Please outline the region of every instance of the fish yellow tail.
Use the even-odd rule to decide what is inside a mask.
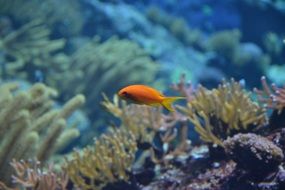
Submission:
[[[173,106],[172,108],[172,103],[177,100],[182,99],[187,99],[184,97],[165,97],[162,102],[163,103],[161,103],[163,107],[164,107],[168,110],[172,112],[174,111]]]

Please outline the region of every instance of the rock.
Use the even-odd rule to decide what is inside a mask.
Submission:
[[[237,163],[237,167],[243,169],[252,173],[257,176],[261,175],[265,175],[273,171],[277,171],[278,167],[282,161],[284,157],[282,150],[272,142],[265,138],[255,134],[250,133],[246,134],[238,134],[233,137],[229,138],[224,142],[226,154]]]

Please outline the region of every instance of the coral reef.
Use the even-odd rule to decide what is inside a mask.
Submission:
[[[278,56],[282,53],[283,45],[282,41],[282,37],[275,33],[271,32],[270,32],[266,34],[263,40],[264,45],[268,53],[273,56]]]
[[[48,165],[47,169],[43,169],[41,163],[38,161],[26,161],[20,160],[22,161],[18,161],[12,160],[11,164],[14,169],[16,174],[13,177],[13,183],[15,184],[22,189],[28,189],[33,188],[31,189],[48,190],[67,190],[68,178],[67,174],[62,171],[60,172],[56,172],[52,164]]]
[[[262,50],[255,45],[248,43],[241,43],[240,41],[242,36],[241,32],[237,29],[233,30],[228,30],[215,33],[211,35],[206,45],[207,50],[216,52],[219,56],[223,57],[228,61],[240,67],[246,64],[258,64],[264,67],[265,65],[269,64],[270,60],[269,56],[265,54],[263,54]]]
[[[278,113],[282,113],[281,112],[285,106],[285,90],[284,86],[283,88],[278,87],[274,84],[273,83],[270,88],[270,85],[266,82],[266,78],[264,76],[261,78],[261,82],[263,89],[261,90],[254,88],[254,90],[258,97],[258,100],[268,108],[278,110]],[[271,88],[272,86],[272,90]]]
[[[151,143],[150,152],[152,161],[158,165],[160,165],[163,167],[171,167],[171,163],[175,160],[183,160],[183,159],[190,148],[191,142],[188,138],[188,128],[185,117],[176,113],[165,115],[167,114],[163,114],[161,109],[156,109],[147,107],[147,106],[127,105],[122,102],[120,106],[117,95],[115,96],[112,104],[105,96],[105,100],[103,103],[104,106],[108,111],[121,120],[122,128],[126,128],[134,134],[139,144],[138,146]],[[158,141],[160,141],[161,146],[159,149],[156,144],[152,142],[154,138]]]
[[[131,170],[132,165],[134,162],[135,157],[135,153],[137,150],[136,138],[133,134],[125,129],[113,129],[109,134],[105,134],[95,141],[95,146],[88,148],[86,148],[80,152],[74,152],[71,160],[67,161],[66,167],[65,169],[73,182],[78,188],[85,189],[99,189],[103,188],[107,184],[116,182],[121,180],[126,181],[130,178],[128,174]]]
[[[9,164],[13,159],[26,159],[36,157],[39,161],[43,162],[47,161],[50,156],[58,150],[70,142],[71,140],[79,135],[77,128],[67,127],[66,120],[76,109],[84,103],[84,95],[77,95],[65,104],[62,109],[53,109],[54,103],[52,99],[58,93],[53,89],[48,87],[40,83],[34,85],[27,91],[19,92],[17,83],[5,83],[0,86],[1,97],[0,102],[1,107],[0,114],[0,149],[0,177],[1,181],[9,183],[9,180],[12,170]]]
[[[140,110],[136,107],[130,108],[134,111],[127,111],[126,107],[120,108],[118,97],[115,95],[113,102],[110,102],[105,95],[105,100],[103,103],[104,107],[117,117],[122,119],[122,126],[119,128],[111,128],[108,133],[103,135],[95,140],[94,146],[85,149],[79,152],[75,152],[70,160],[67,160],[66,167],[66,171],[76,186],[85,189],[101,189],[109,183],[114,183],[119,181],[123,181],[127,182],[130,176],[131,170],[135,160],[135,153],[137,152],[139,143],[150,143],[154,136],[154,131],[147,131],[152,127],[159,127],[156,125],[158,118],[154,117],[153,120],[149,120],[143,117],[138,117],[133,114],[138,114],[133,109]],[[142,111],[142,110],[138,113],[149,113],[144,111],[151,111],[147,108]],[[91,182],[86,183],[86,179]],[[152,118],[152,114],[148,115]]]
[[[194,146],[193,150],[186,153],[188,159],[177,168],[169,168],[151,183],[143,188],[144,190],[153,189],[180,189],[201,190],[216,189],[231,190],[246,189],[251,190],[262,189],[282,189],[284,186],[284,147],[285,143],[284,129],[278,129],[271,127],[278,123],[282,122],[282,112],[277,119],[273,122],[272,117],[275,117],[281,107],[276,106],[281,99],[282,90],[273,85],[271,89],[263,76],[262,81],[263,90],[255,89],[260,103],[268,103],[265,107],[258,106],[256,102],[252,101],[249,94],[243,88],[240,83],[233,81],[221,84],[217,89],[209,90],[201,86],[194,91],[192,84],[188,85],[185,82],[185,76],[182,76],[180,82],[172,86],[173,89],[180,92],[187,97],[188,103],[188,108],[180,106],[178,108],[189,117],[189,113],[196,115],[189,118],[196,128],[199,127],[197,131],[201,137],[205,133],[204,142],[216,143],[224,148],[225,152],[217,152],[220,156],[214,155],[210,145],[208,150],[200,155],[194,155],[198,147]],[[273,109],[273,114],[270,115],[269,125],[267,121],[267,108]],[[234,119],[230,117],[232,112],[230,104],[235,111],[234,115],[241,117]],[[248,131],[260,134],[246,133]],[[245,117],[238,113],[248,115]],[[279,101],[275,101],[277,96]],[[186,111],[191,108],[191,112]],[[224,115],[218,113],[224,113]]]
[[[271,58],[266,52],[264,53],[263,49],[258,45],[252,42],[244,41],[242,37],[243,33],[238,29],[233,30],[227,30],[214,33],[209,36],[208,40],[205,44],[207,54],[208,53],[212,53],[212,57],[207,62],[209,66],[220,69],[225,73],[227,77],[231,77],[235,78],[244,79],[248,82],[247,85],[253,87],[260,81],[256,80],[267,71],[267,68],[271,62]],[[254,70],[255,72],[248,73],[249,70]]]
[[[269,134],[256,129],[267,124],[267,119],[265,110],[250,99],[249,95],[241,85],[233,80],[228,83],[224,82],[217,89],[209,90],[201,86],[195,91],[192,86],[185,84],[185,75],[180,82],[172,86],[175,90],[182,91],[189,101],[187,107],[178,106],[178,110],[183,110],[183,114],[176,112],[164,115],[160,109],[139,105],[127,105],[125,101],[120,101],[116,95],[111,102],[105,95],[102,104],[106,110],[119,119],[119,128],[117,122],[110,127],[106,133],[95,139],[94,145],[73,152],[66,160],[62,170],[65,175],[55,173],[54,175],[69,177],[70,181],[69,188],[90,189],[159,189],[182,189],[198,190],[215,189],[236,190],[242,188],[251,190],[258,189],[275,188],[279,189],[284,186],[284,171],[283,167],[284,155],[282,149],[285,145],[284,131],[271,133],[265,137],[259,135]],[[206,146],[190,146],[188,135],[187,117],[195,126],[197,131],[205,142],[219,145],[225,149],[225,154],[229,157],[213,158],[211,154],[211,147],[205,149]],[[19,177],[21,186],[26,187],[26,179]],[[268,83],[263,78],[263,88],[269,88]],[[260,100],[263,96],[262,91],[254,90],[260,94]],[[257,135],[252,133],[242,134],[249,131],[260,133]],[[231,117],[232,114],[239,117]]]
[[[201,86],[198,89],[194,94],[194,97],[191,102],[188,102],[188,108],[180,108],[189,118],[194,125],[196,130],[199,134],[201,139],[206,142],[212,143],[223,146],[222,140],[230,136],[232,136],[239,132],[245,132],[255,130],[267,123],[267,117],[264,109],[251,100],[248,93],[244,90],[240,83],[233,80],[228,83],[224,82],[217,89],[209,90]]]
[[[210,38],[207,44],[207,49],[213,51],[229,60],[234,60],[234,57],[237,51],[240,42],[241,34],[239,30],[233,30],[229,31],[223,31],[213,34]]]
[[[284,87],[279,87],[273,83],[272,86],[268,84],[264,75],[261,79],[262,89],[260,89],[254,88],[254,92],[256,93],[258,101],[259,101],[262,106],[269,110],[269,109],[273,111],[269,119],[269,129],[272,130],[280,128],[283,128],[285,125],[285,121],[284,117],[285,111],[284,112],[285,102],[285,94]]]
[[[3,60],[3,66],[1,69],[1,78],[11,78],[17,76],[20,78],[31,79],[35,76],[33,74],[37,69],[48,74],[52,65],[55,68],[60,68],[63,66],[52,64],[55,61],[50,61],[55,58],[51,54],[63,48],[65,44],[65,40],[63,39],[52,40],[49,38],[51,31],[43,24],[43,20],[33,20],[20,28],[6,35],[0,39],[0,50],[3,54],[5,60]],[[47,62],[51,63],[49,66]]]
[[[94,146],[88,147],[81,151],[74,152],[72,158],[67,160],[65,168],[69,176],[76,186],[85,189],[103,189],[120,182],[131,183],[130,178],[137,176],[136,180],[140,183],[147,183],[145,179],[151,176],[138,177],[141,171],[139,169],[148,158],[152,159],[152,162],[165,168],[170,167],[172,161],[178,158],[182,158],[185,153],[189,150],[189,142],[187,136],[186,126],[182,127],[180,135],[175,132],[174,127],[178,120],[172,117],[163,115],[160,109],[155,109],[144,106],[138,106],[134,105],[128,106],[123,102],[120,103],[116,95],[112,102],[105,97],[105,101],[102,103],[106,109],[120,119],[121,123],[121,127],[112,127],[107,133],[96,139]],[[152,142],[157,135],[162,142],[162,146],[161,150]],[[154,168],[142,168],[145,172],[149,172],[153,173]],[[137,157],[138,152],[144,152]]]
[[[158,7],[152,6],[147,9],[146,14],[149,19],[156,24],[159,24],[163,26],[168,30],[178,39],[183,43],[188,46],[196,46],[197,48],[201,48],[202,46],[202,38],[203,38],[202,34],[199,29],[191,29],[183,18],[176,17],[169,14],[168,14]]]
[[[74,35],[79,33],[84,24],[83,15],[81,11],[81,7],[79,1],[75,0],[64,0],[60,2],[53,0],[48,0],[43,3],[42,1],[38,0],[32,0],[28,2],[24,0],[13,0],[9,1],[1,0],[0,2],[1,6],[0,11],[0,15],[7,15],[18,22],[25,23],[35,19],[45,20],[45,23],[49,25],[50,27],[55,29],[59,33],[64,36]],[[60,9],[56,8],[59,6],[63,8]]]
[[[100,105],[99,105],[101,93],[103,92],[109,95],[116,93],[117,89],[131,83],[141,83],[148,84],[152,82],[157,72],[158,66],[139,45],[129,40],[119,39],[115,37],[109,39],[103,43],[99,43],[99,39],[95,37],[69,57],[64,56],[69,64],[64,71],[59,73],[46,81],[47,83],[61,90],[65,99],[77,93],[83,93],[86,97],[87,105],[93,105],[88,108],[88,114],[99,114]],[[145,73],[148,73],[148,77],[145,77]],[[101,119],[98,115],[96,118]],[[115,86],[117,88],[109,88]]]
[[[181,190],[272,190],[285,190],[285,161],[284,157],[285,143],[285,87],[280,87],[284,82],[283,66],[284,42],[283,44],[285,14],[283,1],[262,1],[250,0],[236,1],[182,0],[178,3],[173,0],[166,1],[156,0],[137,1],[129,0],[29,0],[0,0],[0,78],[6,81],[13,79],[32,82],[41,82],[28,87],[21,88],[18,83],[0,83],[0,189],[11,190],[22,189],[57,190],[61,189],[136,190],[176,189]],[[171,113],[157,107],[129,104],[115,96],[109,99],[119,88],[132,83],[141,83],[153,86],[171,96],[176,96],[177,91],[186,97],[186,101],[178,102]],[[86,101],[87,103],[80,115],[88,118],[94,127],[84,126],[78,128],[78,118],[74,116],[75,110]],[[276,84],[269,85],[263,76],[261,80],[261,89],[255,89],[253,94],[245,88],[259,85],[258,77],[265,75]],[[178,84],[171,85],[173,91],[164,88],[166,83],[176,81],[183,72]],[[81,149],[92,137],[95,142]],[[231,76],[241,81],[229,80]],[[190,79],[192,83],[186,82],[186,76]],[[248,6],[255,3],[261,6]],[[61,103],[56,105],[54,98]],[[72,147],[77,148],[70,154]],[[85,133],[79,136],[79,131]]]
[[[159,74],[167,82],[172,82],[177,80],[182,72],[187,72],[187,76],[190,77],[191,81],[196,82],[200,76],[203,76],[207,75],[210,79],[215,78],[205,67],[208,56],[196,50],[199,49],[199,42],[195,41],[196,37],[201,37],[199,32],[195,33],[194,29],[189,33],[190,37],[193,33],[193,38],[195,49],[190,46],[186,46],[166,28],[160,24],[156,24],[145,17],[145,11],[141,12],[134,7],[123,3],[112,3],[104,1],[90,0],[86,4],[93,9],[91,9],[92,14],[88,19],[88,35],[92,36],[95,35],[100,35],[103,39],[107,39],[111,36],[116,35],[120,37],[127,38],[139,44],[144,50],[158,61],[161,67]],[[91,27],[97,25],[99,23],[100,27]],[[96,14],[96,17],[92,16]],[[196,49],[196,43],[198,47]],[[199,65],[199,67],[195,66]]]

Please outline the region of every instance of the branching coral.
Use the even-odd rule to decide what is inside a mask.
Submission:
[[[185,117],[176,112],[167,115],[163,114],[161,109],[157,109],[146,106],[130,105],[126,105],[124,101],[120,104],[117,96],[114,96],[113,102],[110,102],[105,96],[105,100],[103,103],[104,107],[111,113],[113,114],[121,120],[121,127],[126,128],[130,131],[136,136],[137,142],[142,144],[146,142],[151,143],[157,133],[158,135],[156,139],[162,142],[162,147],[161,154],[158,158],[155,154],[154,149],[151,149],[151,155],[152,159],[155,163],[163,165],[167,167],[171,165],[170,162],[177,158],[184,157],[190,147],[191,142],[188,139],[188,128],[185,122]],[[178,125],[180,129],[178,133],[177,127]]]
[[[154,136],[158,131],[165,131],[167,132],[160,136],[164,144],[165,150],[163,158],[157,158],[152,155],[153,160],[157,163],[162,163],[166,164],[172,159],[179,156],[189,148],[189,144],[187,140],[187,131],[182,130],[181,141],[176,143],[175,149],[171,149],[166,147],[175,139],[177,134],[173,132],[173,128],[177,120],[175,121],[169,117],[164,116],[159,109],[155,109],[146,106],[128,105],[119,101],[117,96],[115,96],[112,103],[105,95],[105,101],[102,103],[105,108],[121,120],[121,127],[114,127],[105,134],[95,140],[95,145],[80,151],[75,152],[70,160],[67,160],[65,168],[72,181],[76,184],[77,187],[85,189],[102,189],[105,185],[119,181],[127,181],[130,176],[129,175],[132,171],[132,167],[135,162],[139,162],[141,160],[135,158],[135,153],[140,149],[144,151],[147,149],[151,149]],[[147,148],[141,148],[141,144],[148,144]]]
[[[189,103],[187,108],[180,108],[188,116],[190,120],[195,126],[195,130],[199,133],[202,140],[206,142],[217,144],[223,146],[222,142],[227,136],[231,136],[236,133],[250,131],[266,124],[267,120],[264,109],[250,99],[250,94],[245,92],[245,91],[239,83],[233,80],[229,83],[223,82],[217,89],[209,90],[201,86],[199,88],[195,94],[195,98]]]
[[[150,127],[157,127],[157,118],[148,121],[145,117],[138,117],[138,113],[148,114],[152,117],[153,116],[146,108],[138,112],[137,108],[133,107],[131,112],[126,110],[126,105],[123,105],[124,109],[120,108],[119,101],[117,96],[114,97],[114,101],[110,102],[105,95],[105,100],[103,103],[104,107],[116,116],[122,119],[123,125],[119,128],[113,128],[107,133],[95,140],[95,146],[87,148],[80,152],[74,152],[72,160],[67,161],[66,168],[67,172],[71,179],[79,188],[88,189],[100,189],[107,184],[121,180],[128,180],[132,165],[135,160],[135,154],[138,149],[137,147],[139,142],[151,142],[154,135],[154,131],[150,132]],[[87,178],[89,182],[87,184],[86,180]],[[133,112],[136,108],[137,112]]]
[[[186,45],[192,46],[196,46],[201,47],[202,45],[201,40],[202,42],[202,34],[200,30],[190,28],[186,22],[183,18],[176,17],[169,14],[165,12],[157,7],[153,6],[152,6],[147,10],[146,14],[149,19],[153,22],[157,24],[159,24],[163,26],[167,29],[177,38],[183,43]]]
[[[275,56],[280,56],[282,52],[283,47],[282,38],[282,37],[275,33],[271,32],[269,32],[264,36],[263,43],[267,51],[270,55]]]
[[[4,0],[0,0],[1,7],[0,8],[0,15],[8,15],[12,17],[18,22],[23,23],[28,22],[35,19],[40,19],[44,20],[50,26],[56,27],[61,26],[58,29],[63,35],[69,34],[73,35],[79,33],[81,29],[83,24],[83,17],[81,13],[79,1],[75,0],[64,0],[59,2],[55,0],[48,0],[44,2],[40,0],[32,0],[28,1],[22,0],[12,0],[8,1]],[[63,7],[58,10],[58,6]],[[60,30],[65,30],[61,32]]]
[[[64,72],[54,76],[53,78],[47,81],[47,82],[53,86],[59,87],[65,95],[70,96],[70,94],[82,93],[86,95],[87,105],[92,104],[92,111],[99,108],[99,102],[98,97],[100,97],[102,92],[109,94],[114,94],[118,88],[122,87],[130,83],[149,83],[153,81],[156,73],[158,65],[154,62],[151,59],[144,50],[135,43],[128,40],[121,40],[114,37],[100,44],[98,38],[93,39],[75,52],[69,60],[70,66]],[[145,77],[145,73],[148,73],[148,77]],[[109,88],[111,87],[117,87],[115,88]]]
[[[15,171],[15,175],[13,175],[13,183],[15,184],[22,189],[27,189],[50,190],[66,190],[67,188],[68,181],[68,177],[66,173],[62,172],[63,173],[56,172],[52,164],[48,165],[47,169],[42,169],[42,164],[38,161],[22,161],[24,160],[19,161],[13,160],[11,164]]]
[[[18,85],[15,83],[8,83],[0,86],[0,103],[1,107],[0,112],[0,161],[0,180],[8,183],[10,177],[12,168],[9,165],[12,159],[25,159],[33,157],[37,157],[40,161],[44,162],[58,149],[78,135],[78,130],[73,128],[67,128],[66,119],[84,102],[84,98],[81,94],[76,96],[66,103],[62,109],[60,110],[53,109],[54,102],[50,99],[58,93],[56,91],[40,83],[33,85],[29,91],[19,92],[17,91]]]
[[[270,88],[270,85],[266,82],[266,78],[264,76],[261,78],[261,82],[263,89],[264,90],[260,90],[256,88],[254,90],[255,92],[258,96],[259,101],[264,104],[265,107],[278,110],[278,113],[280,113],[283,109],[285,106],[285,87],[282,88],[278,87],[274,84],[273,83]]]
[[[114,129],[109,133],[102,136],[99,139],[95,140],[95,144],[94,147],[85,148],[82,152],[74,152],[72,160],[68,161],[66,165],[66,170],[71,179],[77,187],[84,189],[100,189],[108,183],[117,182],[115,181],[123,180],[127,181],[129,177],[127,173],[131,171],[131,167],[134,161],[135,157],[135,153],[137,149],[136,140],[135,136],[130,132],[125,129]]]
[[[212,51],[216,52],[218,54],[223,56],[229,60],[233,60],[235,55],[238,50],[237,48],[238,48],[240,42],[241,34],[239,30],[233,30],[229,31],[224,31],[216,33],[210,37],[210,38],[207,44],[207,48]]]
[[[121,120],[123,126],[134,126],[132,125],[138,126],[134,128],[141,128],[152,129],[153,131],[157,131],[163,129],[161,128],[166,129],[174,125],[172,124],[174,123],[166,123],[165,120],[165,116],[163,115],[162,114],[160,109],[153,109],[147,106],[129,105],[127,105],[125,101],[120,101],[117,95],[114,95],[112,103],[104,94],[104,100],[101,104],[106,108],[108,112],[112,114]]]
[[[207,49],[216,53],[220,56],[224,58],[229,62],[234,64],[239,67],[244,66],[248,63],[256,65],[260,68],[264,67],[265,65],[269,64],[271,58],[267,55],[262,53],[262,50],[257,46],[253,44],[247,43],[243,43],[243,45],[240,41],[241,37],[241,33],[239,30],[235,29],[236,30],[227,30],[216,33],[213,34],[209,39],[206,45]]]
[[[4,66],[1,71],[2,79],[4,76],[9,77],[17,75],[27,75],[28,72],[34,73],[30,69],[46,71],[51,66],[44,63],[48,60],[49,62],[52,58],[51,54],[56,51],[62,48],[65,44],[65,39],[51,40],[50,41],[49,36],[51,31],[46,27],[42,24],[44,23],[40,20],[35,20],[28,23],[17,30],[12,32],[0,39],[0,51],[2,51],[6,59],[3,64]],[[32,76],[21,76],[25,78]]]

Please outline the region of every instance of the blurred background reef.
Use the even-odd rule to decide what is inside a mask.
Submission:
[[[232,190],[245,189],[252,190],[285,189],[285,111],[285,41],[285,2],[281,0],[270,1],[246,0],[137,0],[0,0],[0,190],[24,189],[51,190],[76,189],[113,190],[175,190]],[[185,96],[187,100],[177,104],[172,114],[160,108],[128,104],[117,97],[116,92],[123,87],[135,83],[150,85],[168,95]]]

